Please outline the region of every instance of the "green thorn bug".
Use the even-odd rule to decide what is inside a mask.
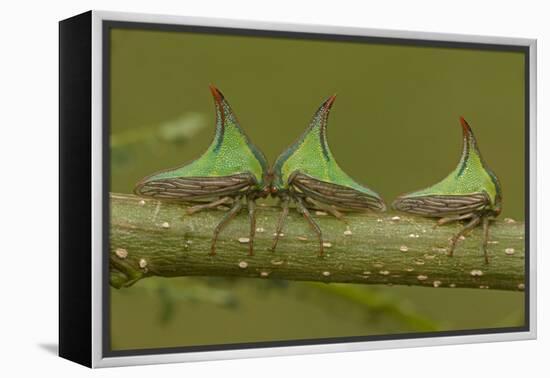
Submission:
[[[310,214],[309,209],[320,208],[345,221],[340,211],[350,211],[385,210],[385,204],[379,195],[370,189],[356,182],[342,170],[335,160],[329,148],[327,140],[327,123],[330,110],[335,100],[335,96],[331,96],[318,108],[310,122],[309,126],[300,138],[279,156],[270,172],[271,186],[271,195],[281,200],[282,211],[279,218],[271,250],[275,250],[289,210],[289,205],[291,201],[295,203],[297,210],[303,215],[317,235],[319,242],[319,256],[323,256],[324,251],[322,230]]]
[[[393,202],[392,207],[397,210],[422,216],[440,218],[436,226],[442,225],[453,221],[468,220],[470,221],[456,234],[451,238],[448,256],[453,255],[457,242],[461,236],[473,229],[481,223],[483,228],[482,249],[484,255],[485,263],[489,262],[487,247],[490,219],[499,215],[501,211],[502,193],[498,178],[482,159],[475,137],[470,127],[463,117],[460,117],[463,133],[463,146],[461,158],[455,170],[441,181],[430,187],[400,196]]]
[[[232,206],[215,228],[211,246],[211,255],[215,255],[217,238],[221,231],[242,209],[242,200],[246,200],[250,220],[249,243],[249,256],[254,254],[254,238],[256,229],[255,200],[269,195],[269,183],[265,180],[268,169],[267,161],[263,154],[249,139],[240,126],[229,104],[219,90],[211,85],[210,89],[214,98],[216,111],[216,129],[213,141],[206,151],[197,159],[183,166],[154,173],[140,181],[133,190],[135,194],[162,200],[176,201],[196,205],[186,209],[189,214],[206,209],[213,208],[224,204]]]

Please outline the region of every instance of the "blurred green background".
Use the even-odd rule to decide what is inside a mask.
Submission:
[[[462,142],[458,116],[463,115],[472,126],[485,160],[501,179],[504,196],[502,217],[524,220],[524,58],[523,53],[311,40],[120,29],[111,30],[111,192],[131,193],[135,183],[152,172],[182,164],[199,156],[208,146],[214,133],[214,106],[208,87],[209,82],[221,89],[253,142],[261,148],[271,162],[302,133],[314,111],[331,94],[337,93],[337,100],[330,115],[328,135],[331,148],[341,167],[358,181],[379,192],[388,204],[399,194],[431,185],[449,173],[458,162]],[[112,349],[129,349],[382,334],[432,330],[455,330],[523,325],[523,293],[481,290],[343,285],[209,278],[148,279],[128,289],[111,291]]]

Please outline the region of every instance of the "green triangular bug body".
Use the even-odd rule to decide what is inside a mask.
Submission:
[[[323,256],[323,239],[321,229],[309,213],[308,208],[320,208],[343,220],[343,216],[339,211],[348,211],[385,210],[384,202],[377,193],[353,180],[337,163],[330,150],[327,140],[327,123],[330,110],[336,97],[331,95],[316,111],[307,129],[299,139],[279,156],[275,163],[271,172],[272,178],[272,195],[280,198],[283,209],[278,223],[272,248],[275,249],[288,212],[288,207],[291,200],[295,203],[298,211],[302,213],[317,235],[320,243],[319,256]]]
[[[268,169],[268,164],[263,154],[250,140],[241,128],[234,113],[222,94],[216,87],[210,86],[211,91],[215,101],[216,111],[216,129],[213,141],[202,156],[188,164],[156,173],[145,178],[136,185],[134,192],[139,195],[164,200],[169,200],[201,204],[187,209],[191,213],[225,204],[231,204],[232,208],[223,218],[215,230],[212,245],[211,254],[215,254],[215,245],[218,234],[227,223],[241,210],[242,204],[241,200],[246,199],[249,208],[250,224],[250,232],[249,253],[253,255],[253,242],[255,231],[255,199],[267,196],[269,192],[269,183],[265,180]]]
[[[150,195],[158,198],[177,199],[176,191],[172,190],[169,195],[163,196],[162,192],[147,191],[148,187],[160,183],[178,179],[183,180],[190,178],[220,178],[247,175],[251,175],[255,181],[253,187],[258,190],[262,190],[266,185],[264,178],[268,168],[267,160],[263,154],[250,140],[241,128],[234,113],[222,94],[217,88],[210,86],[214,98],[216,107],[216,131],[212,142],[202,156],[192,162],[176,168],[161,171],[145,178],[136,187],[136,193],[143,195]],[[189,201],[200,200],[204,197],[202,193],[194,195],[192,191],[185,191],[183,185],[180,198],[183,201]]]
[[[498,178],[486,164],[481,155],[474,135],[468,123],[461,116],[460,120],[463,130],[463,146],[460,161],[454,170],[441,181],[427,188],[400,196],[392,205],[397,210],[417,213],[428,216],[441,217],[447,215],[458,214],[473,210],[467,206],[463,209],[458,202],[454,206],[447,206],[443,205],[438,207],[436,203],[426,204],[426,210],[421,207],[420,199],[432,197],[434,202],[437,197],[456,197],[458,201],[460,197],[466,198],[481,198],[476,201],[471,201],[482,207],[482,210],[492,211],[496,214],[500,213],[501,203],[501,188]],[[484,197],[483,204],[480,199]],[[413,206],[415,202],[417,206]]]
[[[327,139],[327,127],[330,110],[335,100],[335,96],[331,96],[318,108],[310,122],[309,126],[298,140],[279,156],[273,167],[274,180],[273,187],[278,191],[288,190],[293,178],[298,172],[316,181],[321,185],[325,183],[330,187],[339,188],[347,193],[357,192],[358,197],[366,200],[364,209],[384,210],[385,206],[380,196],[375,192],[367,187],[356,182],[338,165],[329,147]],[[338,207],[345,208],[347,203],[334,196],[334,203],[327,197],[326,202],[333,204],[338,203]],[[349,209],[357,209],[355,205]]]
[[[456,167],[449,175],[439,182],[427,188],[399,196],[393,203],[392,207],[397,210],[429,217],[441,218],[437,224],[441,225],[453,221],[469,219],[470,221],[464,228],[451,239],[451,245],[448,255],[452,255],[457,241],[465,232],[475,227],[482,222],[484,229],[483,249],[486,263],[488,262],[487,245],[489,217],[498,216],[501,211],[502,194],[500,182],[497,177],[484,161],[479,150],[476,139],[470,127],[464,118],[460,117],[463,133],[463,147],[460,161]]]

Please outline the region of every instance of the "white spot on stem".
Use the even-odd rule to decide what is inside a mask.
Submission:
[[[125,259],[128,255],[128,251],[125,249],[121,248],[117,248],[115,251],[115,254],[121,259]]]
[[[483,275],[483,272],[480,270],[472,270],[470,273],[470,275],[474,277],[478,277]]]

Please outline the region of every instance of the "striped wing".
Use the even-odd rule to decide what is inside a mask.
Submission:
[[[172,200],[186,202],[203,202],[222,197],[235,197],[246,193],[256,182],[254,178],[251,174],[237,174],[235,175],[216,177],[187,177],[171,178],[149,181],[144,180],[136,186],[134,191],[137,195],[167,200]]]
[[[479,211],[484,209],[490,202],[488,196],[484,193],[476,193],[468,195],[432,195],[413,197],[403,197],[399,198],[394,202],[393,206],[396,210],[419,215],[431,217],[441,217],[453,215],[461,215]]]
[[[339,209],[351,211],[382,210],[386,209],[384,203],[377,198],[348,187],[322,181],[301,173],[295,173],[291,179],[289,184],[293,189],[314,200],[325,204],[334,206]]]

